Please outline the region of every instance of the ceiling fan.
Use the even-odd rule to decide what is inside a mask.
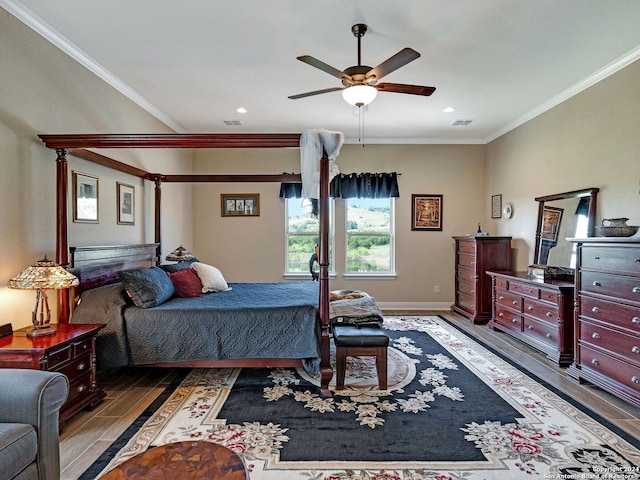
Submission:
[[[405,48],[375,67],[361,65],[361,39],[365,34],[368,27],[364,24],[357,24],[352,26],[351,30],[358,42],[358,65],[349,67],[341,71],[309,55],[298,56],[297,59],[321,70],[341,80],[342,86],[335,87],[289,96],[291,100],[341,90],[344,99],[353,106],[361,107],[371,102],[376,96],[378,91],[429,96],[435,91],[435,87],[422,86],[392,83],[377,83],[381,78],[420,57],[419,53],[410,48]]]

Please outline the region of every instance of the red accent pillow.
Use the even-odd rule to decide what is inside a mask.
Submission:
[[[167,272],[175,287],[176,293],[179,297],[194,297],[201,296],[203,286],[200,279],[195,271],[191,268],[185,268],[176,272]]]

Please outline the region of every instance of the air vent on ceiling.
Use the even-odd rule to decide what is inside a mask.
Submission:
[[[455,120],[450,124],[453,126],[465,126],[469,125],[472,121],[473,120]]]
[[[229,126],[241,126],[242,124],[243,123],[239,120],[223,120],[224,125]]]

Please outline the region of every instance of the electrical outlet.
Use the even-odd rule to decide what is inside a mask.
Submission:
[[[435,285],[434,288],[434,293],[436,294],[440,294],[440,285]]]

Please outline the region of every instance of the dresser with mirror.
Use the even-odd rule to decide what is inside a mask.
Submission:
[[[489,327],[510,335],[542,352],[554,363],[561,366],[569,366],[573,361],[574,337],[574,279],[576,263],[575,245],[566,239],[572,237],[593,237],[598,188],[590,188],[534,198],[538,203],[538,213],[533,263],[527,271],[514,272],[506,271],[487,271],[491,278],[492,296],[492,315]]]

